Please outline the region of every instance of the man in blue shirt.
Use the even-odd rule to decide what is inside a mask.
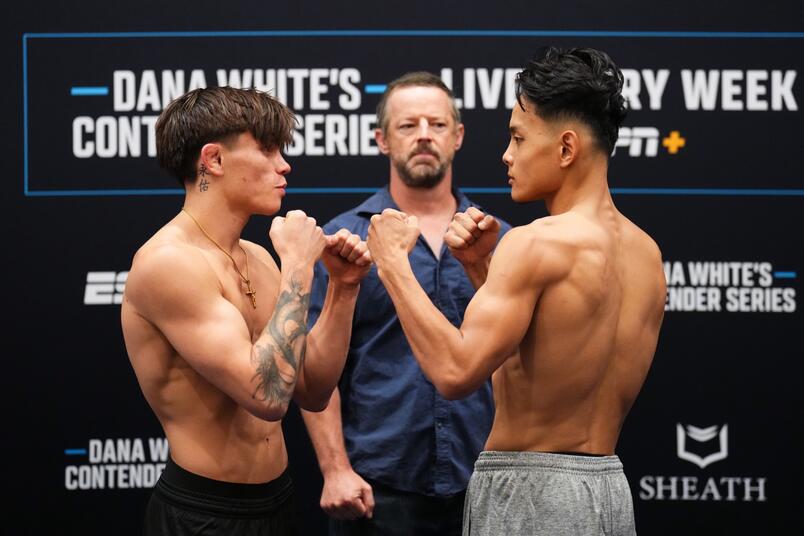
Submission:
[[[373,268],[362,281],[356,307],[348,358],[340,383],[325,412],[303,413],[325,482],[320,505],[331,517],[330,534],[437,535],[461,534],[464,495],[474,463],[485,442],[493,421],[494,405],[490,382],[461,400],[445,400],[423,374],[404,335],[390,298]],[[460,251],[452,252],[443,239],[449,226],[469,228],[478,223],[494,237],[510,227],[487,215],[452,185],[452,161],[463,140],[464,130],[452,93],[436,75],[420,72],[406,74],[389,84],[378,107],[376,139],[381,152],[390,158],[390,184],[355,208],[334,218],[324,228],[327,233],[344,228],[365,239],[372,216],[390,207],[418,217],[422,233],[409,255],[417,280],[446,317],[457,327],[462,322],[464,311],[482,277],[473,277],[478,267]],[[327,291],[326,271],[318,266],[312,292],[309,321],[316,321]],[[486,246],[489,251],[497,244],[492,238]]]

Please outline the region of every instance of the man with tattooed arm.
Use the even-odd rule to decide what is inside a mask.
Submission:
[[[325,408],[342,370],[350,337],[350,324],[361,280],[371,264],[364,241],[343,229],[328,237],[305,212],[293,211],[274,219],[268,235],[280,260],[281,270],[263,247],[239,238],[251,214],[273,215],[279,211],[290,169],[280,150],[291,141],[294,113],[264,92],[227,88],[205,88],[191,91],[165,107],[156,125],[157,153],[160,164],[182,183],[186,191],[183,209],[136,252],[129,274],[121,312],[126,347],[142,391],[166,432],[171,456],[153,492],[145,517],[145,534],[194,534],[202,526],[211,534],[293,534],[292,487],[281,423],[291,398],[305,409],[319,411]],[[323,311],[308,334],[307,321],[313,266],[320,257],[329,272],[330,282]]]

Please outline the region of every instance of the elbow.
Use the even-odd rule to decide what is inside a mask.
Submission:
[[[328,406],[332,395],[332,391],[330,391],[325,394],[321,393],[316,394],[308,393],[302,396],[298,393],[294,400],[302,410],[313,412],[320,412],[325,410]]]
[[[288,402],[275,402],[271,403],[267,402],[256,409],[250,412],[260,419],[271,422],[281,421],[287,412],[289,406]]]
[[[299,403],[299,406],[306,411],[313,412],[319,412],[323,411],[328,407],[329,403],[329,396],[325,399],[307,400],[302,403]]]
[[[464,398],[479,388],[464,374],[459,373],[459,371],[454,371],[445,375],[433,382],[435,387],[441,396],[448,400],[456,400]]]

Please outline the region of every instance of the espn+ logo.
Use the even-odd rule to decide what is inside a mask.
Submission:
[[[113,271],[89,271],[87,275],[84,297],[84,305],[102,305],[121,304],[128,274],[128,271],[117,272]]]

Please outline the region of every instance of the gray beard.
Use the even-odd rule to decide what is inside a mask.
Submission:
[[[431,167],[419,166],[416,173],[412,173],[406,166],[406,162],[398,161],[393,162],[400,178],[405,185],[412,188],[431,189],[441,183],[445,176],[449,163],[441,163],[435,168]]]

